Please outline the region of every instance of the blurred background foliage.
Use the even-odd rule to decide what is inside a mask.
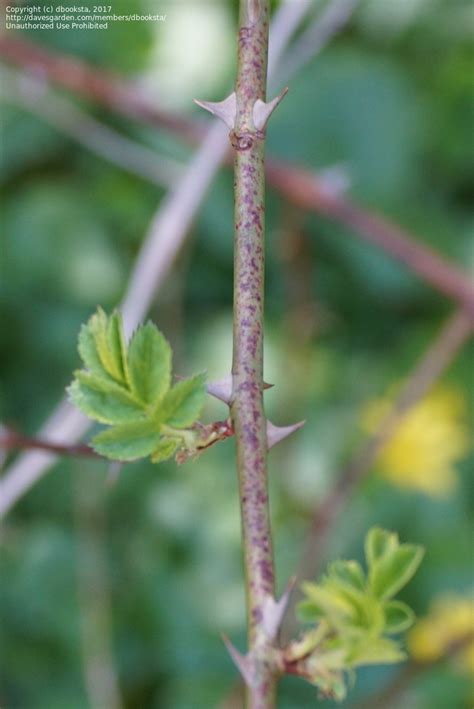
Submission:
[[[128,464],[112,481],[108,463],[65,459],[23,498],[3,524],[0,569],[1,704],[7,709],[82,709],[94,705],[94,672],[117,673],[124,708],[198,709],[217,705],[235,684],[236,673],[219,637],[223,632],[244,649],[244,608],[233,440],[214,447],[194,463]],[[473,266],[472,217],[468,210],[472,184],[472,5],[462,0],[363,0],[346,30],[291,82],[291,92],[271,121],[267,152],[316,170],[338,167],[350,181],[350,191],[361,203],[378,209],[462,266]],[[265,394],[269,417],[281,424],[306,418],[305,428],[270,454],[271,500],[280,591],[293,571],[315,503],[330,489],[343,464],[368,432],[375,405],[404,377],[452,309],[452,305],[382,253],[333,222],[298,211],[268,189],[266,379],[277,385]],[[122,296],[135,255],[164,191],[86,151],[38,118],[10,104],[6,91],[1,113],[2,231],[0,361],[0,419],[31,435],[59,399],[79,362],[76,348],[77,330],[98,304],[111,310]],[[403,597],[423,617],[438,598],[456,593],[462,608],[472,586],[472,529],[469,522],[473,500],[468,440],[472,411],[472,347],[466,346],[443,379],[442,391],[408,422],[391,458],[388,450],[358,490],[330,535],[326,557],[361,558],[365,532],[373,523],[399,531],[402,540],[425,545],[426,561]],[[30,39],[139,80],[160,104],[202,118],[190,102],[194,95],[216,101],[230,88],[234,69],[236,2],[179,0],[173,3],[133,0],[135,10],[167,12],[167,23],[118,23],[106,32],[30,32]],[[223,169],[206,198],[187,245],[150,314],[175,347],[175,370],[185,375],[206,368],[211,379],[225,375],[231,362],[232,176]],[[414,680],[400,707],[459,709],[473,706],[465,663],[440,665]],[[87,106],[95,116],[168,156],[185,159],[192,151],[168,135]],[[454,601],[434,611],[434,620],[413,636],[412,649],[422,658],[432,638],[473,620],[472,607],[462,615]],[[377,668],[361,672],[345,706],[349,707],[388,680],[398,668]],[[279,707],[315,707],[315,689],[285,678]],[[430,484],[433,460],[449,471],[450,485]],[[207,419],[225,417],[225,408],[210,402]],[[406,458],[412,461],[422,485],[411,485]],[[113,10],[130,9],[130,2],[115,0]]]

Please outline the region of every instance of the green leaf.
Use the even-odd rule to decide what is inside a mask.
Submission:
[[[388,664],[400,662],[406,659],[406,654],[401,648],[397,642],[389,638],[379,637],[372,638],[368,636],[356,646],[347,658],[350,665],[353,667],[361,665],[382,664]]]
[[[387,554],[396,550],[399,545],[397,534],[388,531],[377,527],[372,527],[367,534],[365,544],[365,552],[367,564],[370,570],[372,565]]]
[[[107,339],[109,351],[120,381],[129,382],[126,346],[123,331],[123,327],[121,314],[116,310],[108,319],[107,330]]]
[[[323,616],[329,624],[336,628],[342,628],[342,626],[352,622],[355,614],[353,605],[347,597],[333,589],[328,589],[321,585],[306,582],[302,584],[302,589],[308,600],[313,606],[315,613],[315,620]],[[307,613],[311,606],[306,605],[303,609]]]
[[[171,380],[171,348],[167,341],[151,322],[137,330],[131,340],[128,354],[130,381],[133,390],[140,399],[147,404],[157,404],[169,389]]]
[[[174,439],[168,438],[162,438],[159,443],[153,451],[151,455],[151,459],[153,463],[157,463],[165,460],[171,457],[175,452],[178,446],[178,441]]]
[[[107,381],[115,381],[109,374],[102,364],[98,351],[95,337],[89,323],[82,325],[79,335],[78,342],[78,349],[81,359],[88,370],[96,377],[105,379]]]
[[[88,327],[94,339],[101,364],[107,373],[113,377],[116,381],[123,382],[125,378],[124,373],[123,338],[121,331],[121,321],[118,313],[114,313],[109,319],[103,310],[99,307],[97,311],[89,320],[86,327]]]
[[[101,423],[115,425],[112,429],[102,433],[93,440],[96,450],[106,456],[120,460],[131,460],[151,454],[153,462],[168,459],[179,447],[195,453],[197,434],[192,426],[199,416],[205,401],[205,376],[201,374],[179,383],[170,390],[172,353],[168,342],[151,322],[138,328],[127,349],[123,333],[121,315],[116,311],[109,317],[99,308],[81,329],[79,336],[79,352],[86,369],[77,371],[68,391],[71,401],[89,417]]]
[[[130,461],[150,455],[157,447],[160,442],[160,433],[156,430],[156,426],[151,421],[141,421],[114,426],[99,434],[92,439],[92,446],[97,453],[112,459],[122,461]]]
[[[355,561],[336,561],[331,564],[329,568],[329,573],[330,577],[337,580],[355,590],[360,591],[364,591],[366,587],[366,581],[364,573],[360,564]]]
[[[206,393],[205,384],[205,374],[198,374],[189,379],[184,380],[179,382],[168,391],[163,400],[162,405],[163,420],[165,421],[167,426],[174,428],[185,428],[192,425],[199,417],[205,402]]]
[[[384,605],[385,627],[385,631],[388,633],[399,633],[409,628],[414,623],[415,615],[409,606],[402,602],[398,601],[390,601]]]
[[[101,423],[111,424],[122,423],[144,418],[144,412],[142,406],[125,390],[115,383],[106,381],[84,371],[76,371],[75,379],[68,389],[68,393],[71,400],[84,414]]]
[[[318,622],[324,615],[324,610],[313,600],[306,599],[298,603],[297,609],[299,618],[304,621],[309,621]]]
[[[415,573],[424,555],[424,550],[420,546],[404,544],[394,551],[386,553],[382,558],[373,565],[370,576],[370,582],[371,590],[377,598],[388,599],[394,596],[401,588],[405,586]]]

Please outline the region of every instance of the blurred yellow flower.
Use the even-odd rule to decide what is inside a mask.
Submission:
[[[425,397],[411,409],[401,422],[393,436],[380,453],[377,460],[380,473],[391,482],[399,486],[415,489],[429,495],[437,497],[445,496],[454,490],[457,484],[455,465],[469,450],[469,432],[465,399],[460,391],[453,388],[439,386]],[[391,409],[392,399],[388,397],[368,403],[362,413],[362,426],[368,433],[374,433],[385,416]]]
[[[456,665],[461,671],[473,674],[474,670],[474,599],[459,595],[452,594],[438,597],[433,603],[428,616],[418,621],[408,635],[408,648],[413,658],[421,662],[429,662],[438,660],[445,654],[450,652],[455,644],[470,636],[469,642],[460,649],[454,656]]]

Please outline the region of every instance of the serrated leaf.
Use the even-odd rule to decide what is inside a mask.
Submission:
[[[178,446],[178,441],[174,439],[168,438],[162,438],[156,447],[153,451],[151,455],[151,459],[153,463],[157,463],[165,460],[170,458],[175,452]]]
[[[143,408],[130,394],[118,385],[110,381],[106,381],[84,371],[76,371],[75,379],[68,389],[68,393],[71,400],[81,411],[91,418],[101,423],[112,424],[123,423],[143,419],[145,415]]]
[[[370,577],[370,584],[372,592],[377,598],[384,599],[388,599],[394,596],[401,588],[405,586],[415,573],[424,555],[424,550],[420,546],[404,544],[394,551],[387,553],[372,566]]]
[[[163,419],[169,427],[180,429],[190,426],[198,419],[204,406],[206,395],[204,374],[198,374],[189,379],[184,380],[179,382],[170,389],[165,396],[161,404]]]
[[[383,529],[376,527],[372,527],[367,534],[365,542],[365,552],[367,565],[369,570],[373,564],[387,554],[394,551],[398,548],[399,544],[398,539],[398,535]]]
[[[384,605],[385,627],[385,631],[388,633],[399,633],[409,628],[414,623],[415,615],[409,606],[402,602],[398,601],[390,601]]]
[[[133,336],[129,346],[128,358],[130,382],[133,390],[140,399],[147,404],[157,405],[169,389],[171,380],[171,348],[167,341],[152,323],[148,323],[138,329]]]
[[[145,421],[130,423],[114,426],[99,434],[92,439],[92,445],[95,451],[101,455],[120,461],[130,461],[150,455],[157,447],[160,441],[160,434],[153,422]]]

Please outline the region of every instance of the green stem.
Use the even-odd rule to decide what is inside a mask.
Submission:
[[[264,294],[264,132],[256,129],[253,119],[253,106],[258,99],[265,101],[269,10],[269,0],[241,0],[236,95],[237,110],[234,131],[230,134],[235,153],[235,217],[233,385],[231,415],[236,437],[245,567],[249,649],[254,680],[247,688],[247,705],[253,709],[269,709],[275,705],[276,673],[271,661],[272,645],[263,628],[264,607],[267,600],[274,597],[274,567],[268,501],[266,458],[267,454],[266,421],[263,404],[263,316]]]

